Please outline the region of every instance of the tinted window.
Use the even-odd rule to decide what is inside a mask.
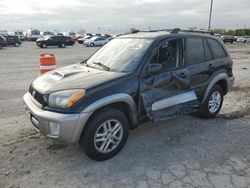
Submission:
[[[220,46],[219,42],[213,39],[207,39],[209,45],[212,51],[214,58],[215,59],[223,58],[227,56],[225,51],[221,45]]]
[[[205,59],[206,61],[210,61],[213,60],[213,57],[210,49],[206,40],[203,40],[204,42],[205,55]]]
[[[186,62],[188,65],[197,64],[195,63],[200,63],[204,62],[204,53],[203,40],[200,38],[187,38],[186,47]]]
[[[180,48],[181,40],[182,39],[176,39],[172,40],[168,40],[162,43],[159,49],[156,53],[151,60],[151,63],[158,63],[162,65],[162,71],[166,71],[174,69],[179,67]]]

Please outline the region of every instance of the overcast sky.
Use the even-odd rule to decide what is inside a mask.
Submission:
[[[102,33],[108,33],[110,29],[113,34],[121,33],[133,27],[138,29],[145,30],[149,28],[156,29],[182,27],[190,27],[207,28],[210,2],[210,0],[67,0],[0,0],[0,29],[6,29],[9,31],[13,31],[17,29],[21,29],[25,31],[30,27],[42,30],[77,31],[83,28],[89,32],[97,32],[100,26]],[[212,28],[237,28],[250,27],[250,0],[214,0],[213,14],[212,19]]]

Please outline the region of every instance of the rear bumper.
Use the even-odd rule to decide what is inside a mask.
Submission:
[[[229,78],[228,81],[228,89],[231,90],[233,86],[235,81],[235,77],[233,76]]]
[[[42,109],[36,102],[30,94],[31,93],[26,93],[23,97],[25,110],[27,115],[31,122],[34,126],[39,132],[47,137],[59,140],[65,142],[69,143],[73,143],[78,141],[81,135],[81,133],[86,122],[90,115],[90,114],[86,113],[82,114],[65,114],[48,111]]]

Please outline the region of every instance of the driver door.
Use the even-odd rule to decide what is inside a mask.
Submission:
[[[146,111],[147,115],[154,123],[158,123],[178,116],[184,114],[194,111],[194,108],[197,104],[197,97],[195,93],[191,88],[190,83],[190,73],[184,66],[183,60],[184,42],[183,38],[177,38],[173,39],[168,39],[161,42],[156,48],[156,52],[153,53],[149,63],[146,67],[145,72],[145,76],[142,80],[140,84],[140,91],[145,111]]]

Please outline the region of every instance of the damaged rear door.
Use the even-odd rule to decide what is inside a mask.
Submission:
[[[184,39],[180,37],[176,37],[178,38],[166,39],[159,43],[152,54],[149,62],[146,66],[140,84],[140,90],[142,101],[148,117],[155,123],[161,122],[171,118],[177,117],[177,116],[195,111],[195,106],[197,106],[197,97],[195,93],[191,88],[190,81],[190,74],[189,70],[185,68],[183,59],[184,55]]]

